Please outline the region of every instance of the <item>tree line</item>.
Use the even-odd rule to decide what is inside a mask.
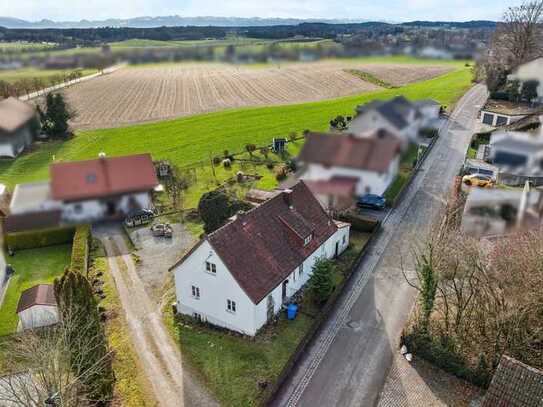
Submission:
[[[39,92],[46,88],[55,86],[63,83],[80,79],[83,77],[83,72],[80,68],[72,71],[67,71],[49,76],[45,78],[39,77],[31,77],[23,78],[10,82],[0,79],[0,98],[15,97],[24,95],[28,95],[32,93]]]

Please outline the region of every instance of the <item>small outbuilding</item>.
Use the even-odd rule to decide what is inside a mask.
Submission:
[[[59,322],[58,310],[54,292],[53,285],[47,284],[39,284],[28,289],[22,292],[16,311],[20,319],[19,330],[24,330],[42,327],[52,325]]]
[[[33,106],[10,96],[9,98],[0,101],[0,157],[16,158],[26,148],[32,144],[40,129],[40,125],[36,110]]]

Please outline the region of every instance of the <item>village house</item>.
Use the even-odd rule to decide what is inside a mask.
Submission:
[[[34,140],[37,136],[40,128],[40,124],[34,107],[15,98],[11,97],[0,101],[0,157],[15,158],[28,147],[32,144]]]
[[[57,304],[55,299],[53,286],[49,284],[40,284],[23,291],[20,297],[16,311],[20,321],[18,330],[24,330],[42,327],[52,325],[59,322]]]
[[[417,144],[420,130],[424,127],[434,127],[433,121],[437,120],[440,114],[441,106],[438,102],[431,100],[423,100],[411,102],[403,96],[399,96],[390,100],[386,101],[375,100],[367,104],[358,106],[356,110],[357,114],[348,127],[350,132],[356,134],[366,134],[370,131],[384,129],[391,133],[395,134],[404,141],[404,147],[410,142]]]
[[[338,198],[351,198],[368,194],[382,195],[398,174],[401,150],[401,141],[393,134],[383,128],[361,137],[357,134],[338,134],[308,133],[306,141],[298,157],[299,165],[298,178],[305,180],[308,186],[326,207],[332,206]]]
[[[491,128],[502,127],[511,125],[527,117],[543,112],[543,108],[540,106],[534,105],[527,103],[518,103],[505,100],[501,100],[489,99],[482,108],[480,112],[480,119],[481,123]]]
[[[174,273],[177,312],[247,335],[252,336],[282,309],[283,305],[309,281],[315,261],[320,258],[332,258],[342,253],[349,244],[350,225],[335,221],[327,215],[304,182],[300,182],[289,190],[284,190],[250,211],[236,215],[224,226],[203,238],[178,262],[169,269]]]
[[[40,220],[55,219],[62,224],[71,224],[95,222],[111,219],[121,219],[133,212],[152,207],[151,192],[159,184],[150,154],[137,155],[107,158],[104,154],[99,159],[51,164],[50,169],[50,182],[19,184],[15,188],[10,206],[10,215],[6,220],[7,227],[17,224],[39,224]]]
[[[508,76],[508,81],[515,80],[520,82],[521,84],[529,81],[533,81],[538,82],[537,91],[537,98],[531,102],[539,103],[543,103],[543,57],[539,57],[531,61],[519,66],[512,74]]]

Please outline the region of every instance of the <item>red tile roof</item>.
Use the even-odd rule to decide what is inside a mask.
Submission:
[[[309,133],[301,152],[298,158],[301,162],[319,164],[330,167],[334,166],[364,170],[382,173],[388,171],[389,166],[393,159],[398,155],[401,148],[401,141],[393,134],[384,130],[377,130],[371,137],[361,137],[351,134],[339,134]]]
[[[484,407],[539,407],[543,406],[543,371],[533,368],[510,357],[504,355],[501,359],[481,406]]]
[[[283,192],[246,213],[239,215],[232,221],[204,238],[198,245],[207,240],[241,287],[256,305],[284,280],[308,257],[336,232],[337,226],[324,210],[305,184],[301,181],[292,188],[291,192]],[[312,234],[311,242],[304,247],[304,238]],[[192,250],[171,269],[182,263],[193,251]]]
[[[101,158],[93,160],[52,164],[50,168],[51,182],[52,199],[65,201],[98,198],[126,193],[149,191],[159,184],[150,154],[128,156],[107,158]]]
[[[17,308],[16,313],[19,313],[27,309],[36,305],[42,305],[57,306],[55,299],[53,285],[45,284],[41,284],[32,287],[22,292],[18,304]]]

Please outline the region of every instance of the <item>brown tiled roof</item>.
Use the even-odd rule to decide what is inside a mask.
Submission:
[[[334,166],[366,170],[376,172],[386,172],[392,160],[396,157],[400,150],[401,146],[401,141],[391,133],[381,129],[377,131],[371,137],[358,137],[352,134],[342,135],[336,134],[314,133],[309,133],[306,140],[298,159],[304,163],[314,163],[326,166]]]
[[[310,190],[315,194],[335,195],[337,196],[352,197],[355,195],[356,185],[358,182],[358,178],[350,177],[339,176],[335,176],[328,180],[306,181],[306,183]]]
[[[152,160],[149,154],[107,158],[101,158],[93,160],[52,164],[50,167],[52,199],[65,201],[104,197],[131,192],[140,192],[151,190],[158,185],[158,181]]]
[[[500,363],[493,378],[489,388],[482,403],[482,407],[539,407],[543,406],[543,371],[531,367],[507,356],[502,356]]]
[[[0,101],[0,129],[10,133],[20,128],[36,116],[36,109],[31,105],[12,97]]]
[[[28,289],[22,292],[18,304],[17,308],[16,313],[19,313],[33,306],[38,305],[44,305],[57,306],[55,299],[53,285],[47,284],[39,284]]]
[[[290,193],[284,192],[246,213],[239,215],[235,219],[211,234],[205,237],[241,287],[253,302],[257,304],[286,278],[298,266],[336,232],[337,226],[327,214],[305,184],[301,181],[293,187]],[[305,247],[302,236],[312,231],[312,241]],[[182,263],[186,257],[176,264]]]

